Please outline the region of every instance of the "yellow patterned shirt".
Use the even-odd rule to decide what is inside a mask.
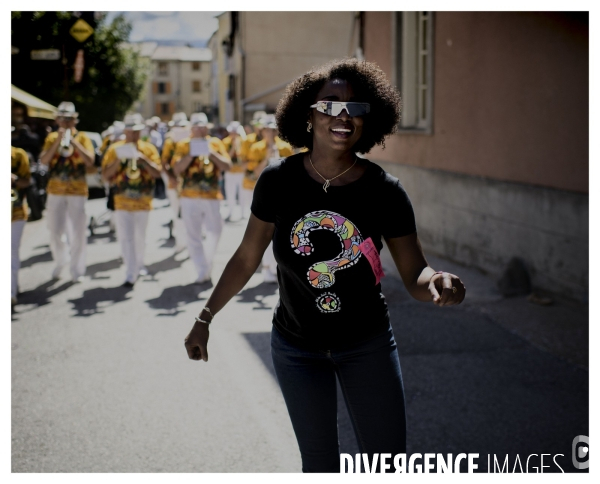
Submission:
[[[180,197],[214,199],[222,200],[223,196],[219,184],[220,176],[220,171],[208,157],[194,157],[190,164],[182,175],[182,187]],[[186,138],[176,144],[175,154],[172,159],[171,164],[173,166],[182,158],[189,154],[190,144],[190,138]],[[210,149],[230,159],[225,146],[222,141],[215,137],[208,136],[204,139],[208,141]]]
[[[243,163],[246,161],[248,146],[244,139],[243,141],[240,136],[236,136],[235,141],[236,146],[235,156],[231,158],[232,166],[230,172],[233,173],[243,173],[245,170]],[[232,142],[234,142],[231,136],[228,136],[222,140],[228,153],[231,149]]]
[[[135,179],[130,179],[127,175],[127,169],[132,160],[119,160],[116,150],[118,147],[124,145],[127,141],[121,140],[110,145],[102,161],[103,168],[112,164],[115,162],[120,164],[118,170],[111,180],[111,185],[117,188],[114,196],[115,210],[134,211],[151,210],[155,184],[155,180],[149,172],[144,166],[138,165],[140,172],[139,178]],[[161,170],[160,161],[160,157],[156,148],[151,143],[139,140],[137,143],[137,150],[155,163],[157,169]]]
[[[47,187],[47,193],[57,195],[67,195],[88,196],[88,189],[85,176],[86,174],[86,165],[83,159],[77,150],[73,148],[73,154],[67,158],[60,156],[60,146],[49,163],[49,179]],[[73,138],[81,144],[90,153],[94,152],[93,144],[89,138],[81,132],[76,132]],[[47,136],[43,147],[43,151],[47,151],[56,140],[58,136],[58,132],[53,132]]]
[[[11,146],[11,173],[16,175],[20,178],[29,179],[31,176],[28,154],[22,148],[16,148]],[[14,188],[15,192],[18,194],[18,198],[12,203],[12,221],[27,220],[27,208],[25,192],[23,189],[19,190]]]
[[[259,164],[264,160],[267,155],[267,147],[266,140],[255,142],[249,149],[247,158],[248,162],[242,185],[245,189],[253,190],[256,184],[258,177],[254,171]],[[292,146],[285,142],[278,137],[275,137],[275,144],[278,150],[280,157],[287,157],[293,155]]]

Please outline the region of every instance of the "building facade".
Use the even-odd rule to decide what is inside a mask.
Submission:
[[[358,45],[359,17],[356,12],[341,12],[225,12],[218,17],[219,25],[214,41],[217,59],[218,104],[219,120],[223,124],[235,119],[246,122],[251,118],[253,111],[262,110],[273,112],[287,84],[313,67],[334,59],[356,55]]]
[[[163,120],[170,120],[174,112],[184,111],[188,116],[193,112],[204,111],[211,108],[212,102],[211,89],[212,54],[209,48],[196,48],[184,46],[162,46],[151,41],[137,44],[141,56],[148,59],[150,66],[150,72],[142,98],[136,108],[146,118],[156,115]]]
[[[400,179],[414,203],[419,236],[426,251],[435,253],[500,277],[512,257],[523,258],[530,271],[534,287],[580,300],[588,300],[588,196],[589,182],[588,13],[500,12],[364,12],[362,36],[365,59],[376,62],[399,89],[403,99],[403,112],[399,132],[386,141],[386,149],[374,149],[368,156]]]

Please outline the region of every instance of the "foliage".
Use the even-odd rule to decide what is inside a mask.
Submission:
[[[148,72],[148,63],[135,51],[126,45],[132,26],[121,16],[116,16],[109,25],[104,14],[96,15],[92,12],[81,12],[79,16],[94,28],[94,33],[82,43],[75,40],[68,32],[78,19],[73,12],[11,12],[11,44],[20,51],[12,56],[12,84],[56,106],[63,100],[73,101],[80,115],[79,129],[100,132],[117,119],[122,119],[125,113],[141,95]],[[30,51],[39,49],[59,49],[66,61],[60,60],[31,60]],[[74,79],[74,63],[79,49],[83,49],[85,65],[81,82],[76,83]]]

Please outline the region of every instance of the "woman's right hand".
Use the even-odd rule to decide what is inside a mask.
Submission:
[[[209,337],[209,325],[201,322],[196,322],[193,328],[185,339],[185,346],[189,358],[196,361],[202,360],[206,362],[208,360],[207,345]]]

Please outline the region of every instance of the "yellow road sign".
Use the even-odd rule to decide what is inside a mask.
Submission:
[[[69,32],[76,40],[80,42],[84,42],[89,36],[93,34],[94,30],[86,21],[82,19],[78,19],[75,23],[71,28]]]

